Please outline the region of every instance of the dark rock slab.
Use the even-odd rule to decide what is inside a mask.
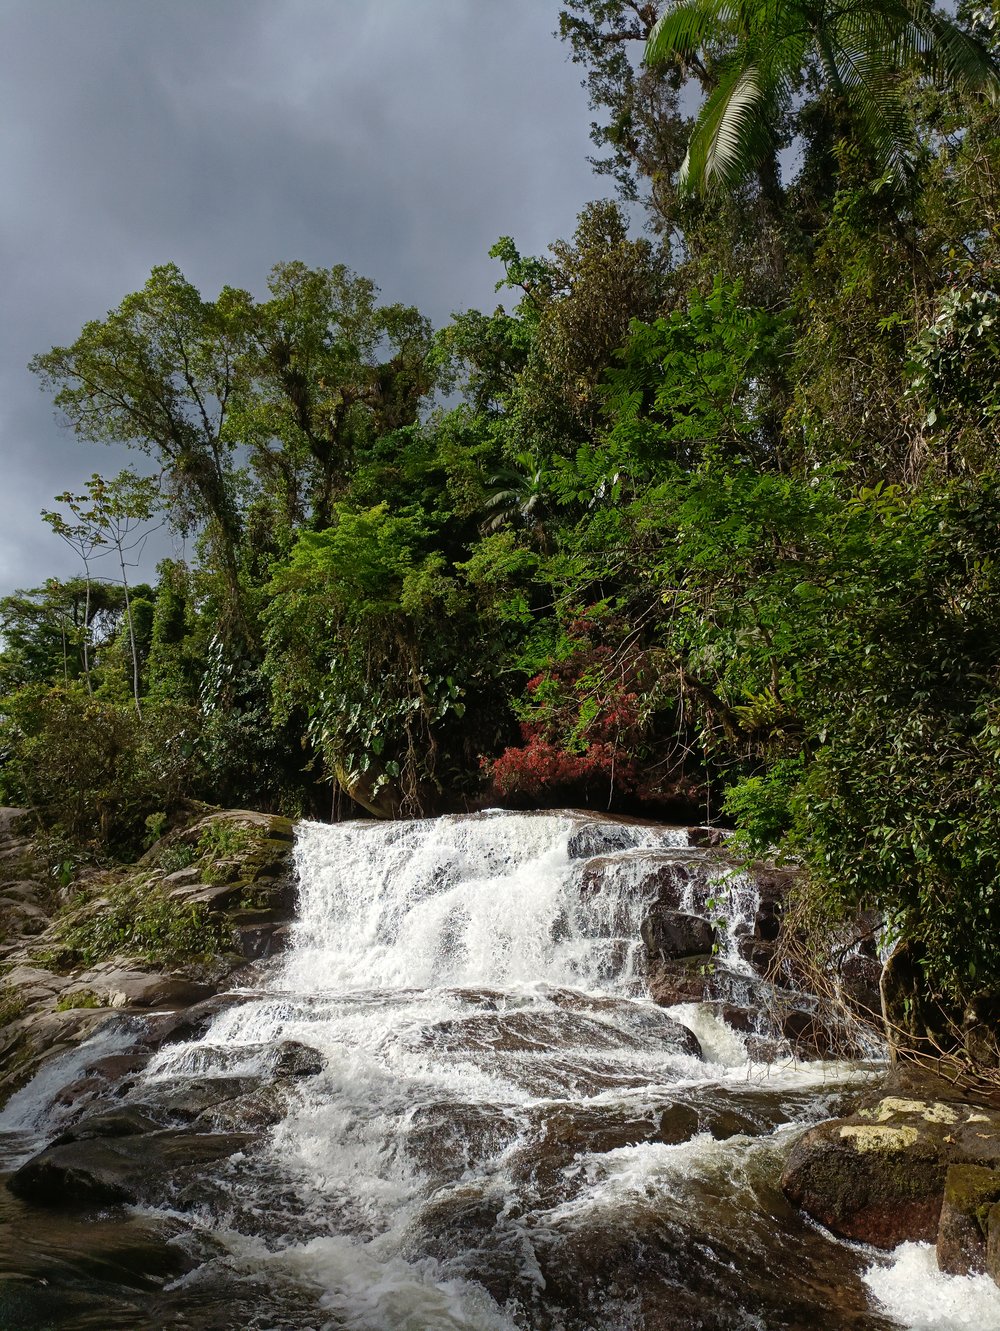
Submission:
[[[686,828],[688,843],[691,847],[708,848],[718,848],[723,846],[731,833],[722,828],[703,826]]]
[[[161,1130],[164,1126],[162,1119],[153,1116],[144,1105],[135,1104],[116,1107],[100,1113],[89,1114],[65,1130],[50,1142],[49,1146],[60,1146],[73,1142],[105,1137],[118,1137],[133,1136]]]
[[[287,1040],[278,1045],[274,1071],[275,1076],[296,1078],[314,1076],[321,1072],[325,1065],[323,1055],[314,1048],[296,1041]]]
[[[717,936],[713,924],[703,917],[678,911],[658,903],[653,906],[641,925],[641,935],[649,956],[665,959],[704,955],[710,953]]]
[[[707,954],[668,958],[654,957],[648,961],[647,982],[652,1000],[663,1007],[692,1002],[719,1002],[739,1007],[764,1007],[770,1003],[770,995],[766,986],[754,977],[733,971],[719,964],[715,956]]]
[[[195,1134],[170,1130],[131,1136],[90,1138],[48,1147],[20,1167],[8,1180],[8,1187],[18,1198],[38,1205],[55,1206],[151,1202],[162,1201],[178,1174],[197,1175],[208,1165],[246,1149],[253,1139],[250,1134]]]

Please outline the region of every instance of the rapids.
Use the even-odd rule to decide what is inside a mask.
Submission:
[[[867,1331],[896,1327],[964,1328],[973,1306],[980,1331],[1000,1329],[1000,1296],[980,1283],[942,1279],[913,1251],[887,1257],[831,1240],[790,1208],[777,1187],[783,1158],[801,1125],[836,1113],[872,1070],[837,1062],[751,1064],[743,1038],[705,1004],[661,1009],[645,998],[639,928],[649,903],[637,889],[644,857],[697,858],[684,830],[582,820],[578,815],[492,813],[414,822],[300,826],[296,851],[301,907],[288,954],[258,969],[256,986],[235,996],[200,1038],[161,1047],[129,1095],[143,1104],[165,1093],[177,1104],[208,1080],[267,1077],[281,1041],[297,1041],[322,1055],[322,1072],[298,1080],[291,1099],[254,1149],[208,1169],[196,1201],[132,1212],[131,1223],[174,1226],[172,1240],[198,1259],[162,1289],[143,1326],[257,1331]],[[727,966],[753,977],[736,948],[738,928],[756,909],[749,882],[719,868],[715,897],[725,904]],[[22,1093],[6,1126],[26,1131],[34,1102],[39,1132],[58,1122],[38,1088]],[[616,861],[600,892],[581,889],[586,860],[611,848]],[[55,1324],[69,1328],[138,1327],[106,1310]]]

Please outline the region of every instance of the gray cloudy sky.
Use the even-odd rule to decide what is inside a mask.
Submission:
[[[439,326],[453,309],[491,305],[497,266],[485,254],[498,235],[510,234],[530,253],[571,232],[580,206],[608,190],[587,166],[589,114],[578,71],[554,36],[559,0],[0,0],[0,268],[4,314],[0,329],[0,593],[74,571],[73,557],[37,517],[57,491],[78,486],[94,469],[110,474],[128,460],[66,432],[25,364],[35,352],[72,340],[85,320],[101,316],[144,281],[152,265],[172,260],[210,297],[226,282],[259,291],[273,262],[297,257],[315,266],[344,262],[379,282],[386,299],[415,303]]]

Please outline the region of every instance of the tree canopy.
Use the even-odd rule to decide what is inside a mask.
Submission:
[[[540,256],[503,235],[492,249],[502,304],[459,312],[436,331],[414,307],[381,303],[376,284],[341,265],[277,264],[260,299],[234,288],[203,296],[169,263],[69,344],[39,355],[32,365],[83,442],[122,441],[142,455],[148,478],[94,481],[49,519],[80,555],[80,576],[17,593],[0,604],[0,794],[29,803],[79,842],[135,846],[168,802],[194,798],[335,816],[358,811],[393,817],[496,803],[581,805],[732,826],[747,854],[795,857],[808,878],[810,908],[831,921],[859,908],[877,910],[891,936],[908,939],[934,993],[954,1008],[999,988],[1000,827],[996,819],[1000,724],[997,442],[1000,416],[1000,127],[996,106],[996,16],[981,6],[943,15],[921,0],[843,5],[565,0],[559,28],[590,89],[601,170],[630,202],[596,201]],[[164,561],[154,586],[133,587],[126,560],[112,583],[99,551],[123,544],[121,522],[151,511],[194,540],[191,558]]]

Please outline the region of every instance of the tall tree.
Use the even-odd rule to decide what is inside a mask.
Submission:
[[[267,281],[272,297],[254,310],[252,371],[240,402],[239,425],[243,438],[253,446],[253,467],[279,497],[292,524],[307,519],[318,529],[330,524],[334,503],[360,450],[380,435],[416,422],[421,403],[434,386],[428,358],[432,337],[429,323],[415,308],[399,304],[379,305],[377,285],[342,265],[314,270],[299,262],[277,264]]]
[[[79,435],[95,441],[123,443],[151,455],[161,468],[172,499],[171,518],[178,526],[203,526],[228,588],[226,616],[229,628],[245,632],[239,585],[237,552],[241,531],[235,451],[238,441],[230,428],[230,415],[238,383],[244,371],[252,300],[246,293],[226,287],[215,302],[205,301],[174,264],[155,267],[142,290],[128,296],[103,319],[88,322],[72,344],[35,357],[30,367],[55,394],[55,401]]]

